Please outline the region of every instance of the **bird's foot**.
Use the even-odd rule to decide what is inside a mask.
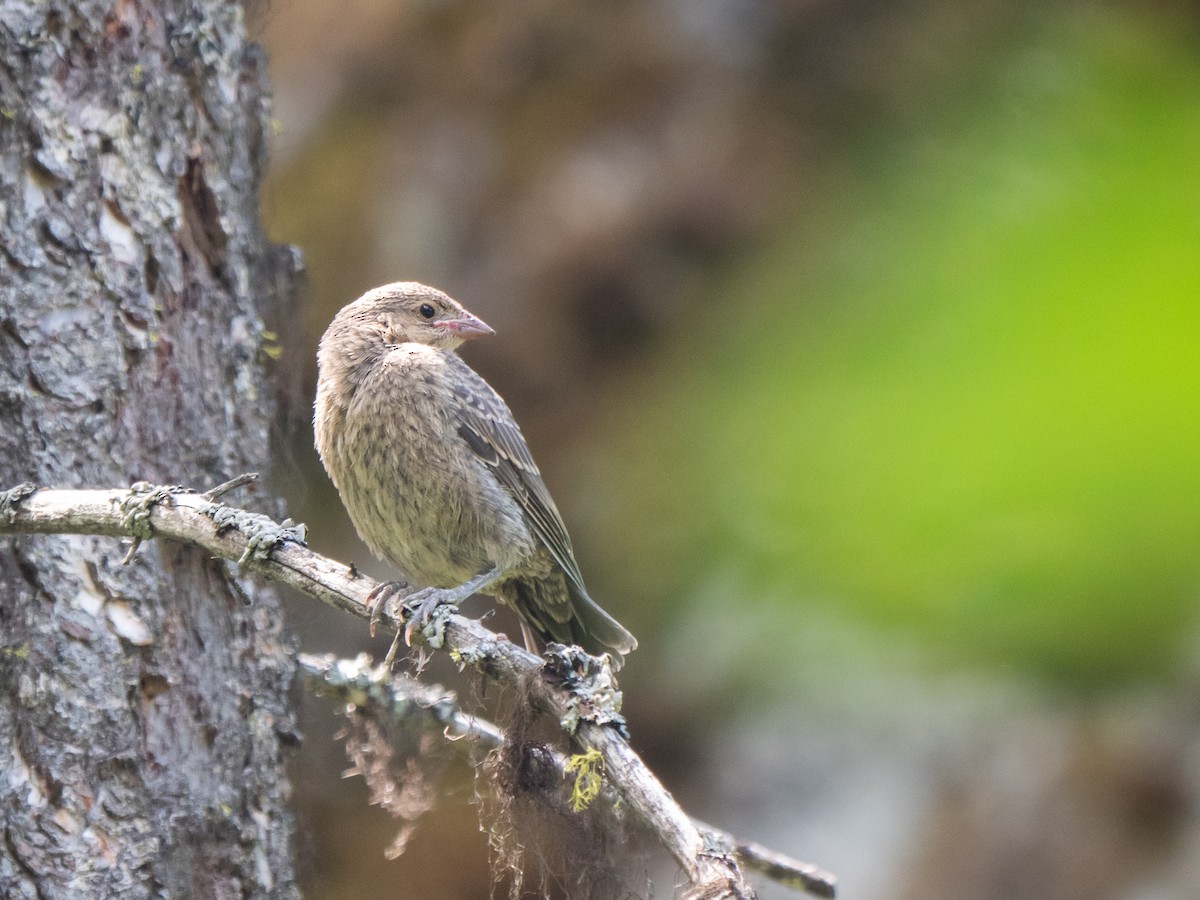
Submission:
[[[374,637],[377,626],[388,603],[409,588],[407,582],[389,581],[379,583],[370,591],[365,599],[366,604],[370,612],[369,623],[369,630],[370,636]]]
[[[476,592],[484,590],[504,576],[504,571],[495,566],[479,574],[460,585],[450,588],[426,587],[403,595],[402,610],[405,626],[392,643],[385,661],[389,666],[397,653],[400,636],[410,646],[413,633],[419,628],[432,648],[442,647],[442,633],[446,616],[455,611],[458,605]],[[407,584],[394,582],[378,585],[366,598],[371,608],[372,631],[385,605],[406,590]]]
[[[418,590],[407,596],[403,604],[403,611],[406,625],[403,631],[405,642],[411,646],[411,638],[414,631],[418,630],[425,631],[436,619],[441,614],[445,614],[455,610],[461,598],[458,589],[430,588]]]
[[[384,666],[390,669],[397,655],[402,638],[406,646],[411,646],[413,633],[418,630],[424,633],[430,645],[436,647],[441,646],[442,617],[454,611],[460,598],[455,589],[423,588],[409,594],[403,599],[402,612],[406,627],[397,632],[384,659]],[[401,588],[395,588],[389,593],[389,598],[395,595]],[[432,634],[428,631],[432,627]]]

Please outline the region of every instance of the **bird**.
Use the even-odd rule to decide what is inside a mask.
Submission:
[[[586,589],[567,530],[511,411],[499,394],[454,351],[465,341],[494,334],[493,329],[442,291],[417,282],[395,282],[367,292],[337,312],[319,342],[314,424],[315,446],[359,536],[375,555],[396,568],[407,581],[385,583],[371,600],[378,604],[383,593],[406,590],[406,607],[427,618],[438,605],[457,605],[476,592],[489,595],[517,612],[526,648],[537,654],[539,641],[575,645],[596,657],[607,653],[615,670],[637,646],[636,638],[593,600]]]

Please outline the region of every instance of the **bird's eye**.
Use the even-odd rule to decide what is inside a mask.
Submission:
[[[419,308],[420,315],[426,319],[432,319],[435,314],[435,310],[433,306],[427,303],[421,305]]]

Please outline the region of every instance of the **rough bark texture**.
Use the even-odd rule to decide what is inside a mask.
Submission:
[[[290,285],[292,255],[267,243],[258,226],[256,192],[264,165],[265,94],[263,58],[246,39],[241,6],[221,0],[0,0],[0,485],[30,480],[58,486],[103,485],[143,479],[207,487],[247,469],[265,471],[273,397],[264,374],[264,316]],[[293,732],[285,695],[291,676],[274,593],[250,586],[250,603],[233,588],[222,563],[178,545],[149,541],[126,568],[118,565],[125,548],[111,538],[31,536],[0,539],[0,897],[179,897],[294,896],[284,746]]]

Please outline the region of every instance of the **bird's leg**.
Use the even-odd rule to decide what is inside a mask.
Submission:
[[[504,571],[499,567],[493,567],[458,586],[451,588],[439,588],[433,587],[421,589],[406,597],[403,605],[406,622],[404,633],[406,643],[411,643],[411,634],[418,627],[423,628],[428,625],[437,609],[444,606],[456,606],[474,594],[485,589],[503,577]]]
[[[397,633],[385,657],[384,664],[389,667],[395,659],[401,638],[410,646],[412,633],[418,628],[426,628],[440,607],[455,607],[475,593],[485,589],[504,577],[506,570],[496,566],[453,588],[430,587],[417,590],[407,595],[403,602],[404,628]],[[378,619],[384,604],[408,585],[397,582],[388,582],[378,586],[367,596],[372,610],[372,625]]]

